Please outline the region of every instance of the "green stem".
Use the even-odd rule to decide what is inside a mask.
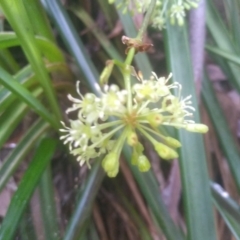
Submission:
[[[99,129],[102,129],[100,130],[115,126],[116,125],[124,123],[121,121],[123,120],[115,120],[117,121],[112,121],[105,123],[99,124]]]
[[[98,141],[87,147],[90,148],[94,149],[96,147],[105,140],[109,138],[109,139],[115,134],[123,127],[125,126],[123,125],[121,125],[115,128],[111,131],[105,135]]]
[[[126,59],[124,63],[125,67],[124,71],[123,72],[124,81],[126,90],[127,90],[128,94],[127,106],[129,113],[132,111],[132,100],[131,81],[131,70],[129,66],[132,62],[135,54],[135,48],[131,48],[128,53]],[[140,29],[136,38],[136,39],[141,40],[142,40],[144,33],[145,33],[151,18],[154,8],[156,5],[156,0],[152,0],[145,16],[144,19],[143,23]]]
[[[158,132],[158,129],[155,130],[155,131],[148,127],[141,124],[142,125],[140,125],[142,129],[146,129],[145,130],[150,132],[155,135],[156,135],[162,139],[166,139],[166,137]]]
[[[115,147],[114,145],[114,150],[112,151],[114,151],[120,156],[122,149],[124,145],[125,141],[127,137],[127,132],[128,134],[129,130],[128,128],[125,128],[123,132],[123,133],[120,134],[118,141],[117,140]]]
[[[138,125],[138,128],[137,128],[150,142],[154,145],[157,141],[147,132],[142,128],[142,125]]]
[[[144,19],[143,23],[140,29],[139,30],[137,37],[137,39],[142,40],[144,33],[145,33],[149,23],[155,7],[156,7],[156,0],[152,0],[145,16]]]
[[[124,70],[123,74],[125,87],[128,93],[127,96],[127,105],[128,113],[131,113],[132,109],[132,97],[131,82],[131,75],[129,67],[129,66],[128,64]]]

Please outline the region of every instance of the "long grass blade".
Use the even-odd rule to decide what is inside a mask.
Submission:
[[[16,33],[21,43],[21,45],[32,67],[32,68],[38,77],[39,82],[45,90],[45,93],[54,114],[57,119],[61,120],[61,113],[56,97],[55,92],[52,86],[51,80],[47,72],[42,58],[41,53],[37,45],[30,19],[27,13],[22,0],[18,1],[12,0],[1,0],[1,6],[5,15],[11,26]]]
[[[211,189],[214,200],[222,210],[226,211],[236,222],[240,223],[240,207],[229,195],[219,184],[212,182],[211,183]]]
[[[91,173],[88,178],[86,184],[84,188],[83,194],[81,194],[76,205],[76,207],[72,216],[64,237],[64,240],[78,240],[82,230],[83,230],[85,224],[91,211],[92,205],[97,193],[96,191],[100,186],[103,179],[105,175],[101,167],[101,163],[100,160],[97,160],[91,172]]]
[[[51,139],[43,139],[40,144],[36,151],[32,161],[20,182],[19,186],[12,199],[6,215],[1,226],[0,231],[0,239],[9,240],[13,239],[16,230],[19,222],[24,211],[30,199],[32,194],[38,183],[43,172],[46,168],[50,161],[55,151],[56,147],[56,141]]]
[[[46,58],[50,61],[53,62],[64,62],[64,59],[61,53],[55,44],[50,41],[46,38],[39,36],[35,36],[35,40],[38,47]],[[16,34],[17,33],[11,32],[3,32],[1,33],[0,34],[0,49],[3,49],[18,46],[22,43]]]
[[[240,57],[236,54],[230,53],[223,50],[219,48],[208,45],[206,45],[205,48],[210,52],[220,56],[227,60],[229,60],[231,62],[237,64],[235,65],[240,65]]]
[[[14,149],[10,154],[11,155],[7,156],[2,165],[0,169],[0,192],[1,192],[7,182],[19,165],[24,159],[24,158],[29,152],[33,147],[42,135],[43,134],[50,128],[50,125],[46,122],[40,119],[40,120],[36,121],[32,126],[26,133],[22,138],[18,145]]]
[[[189,133],[181,130],[177,133],[179,134],[179,139],[182,145],[180,152],[180,166],[184,200],[184,209],[187,225],[188,239],[196,240],[200,240],[204,239],[208,240],[212,240],[216,239],[210,189],[209,182],[209,178],[207,170],[205,152],[202,137],[198,134]],[[168,51],[167,57],[169,62],[169,66],[173,74],[173,79],[182,85],[182,93],[183,97],[192,95],[193,106],[197,109],[198,107],[196,95],[189,50],[189,46],[186,27],[173,26],[169,24],[167,26],[166,37],[167,37],[165,41]],[[198,110],[194,114],[194,118],[198,123],[200,121]]]
[[[218,139],[221,145],[221,149],[222,149],[225,155],[227,160],[238,190],[239,193],[240,191],[240,163],[239,158],[240,160],[240,155],[237,147],[233,139],[227,123],[219,105],[212,87],[206,75],[204,76],[203,89],[202,96],[209,115],[213,123],[214,128],[215,128]]]
[[[234,43],[230,37],[230,34],[223,22],[221,18],[214,7],[211,0],[208,0],[207,3],[207,15],[206,13],[207,19],[207,26],[209,31],[217,46],[221,49],[229,53],[234,54],[237,52],[239,54],[238,48],[234,45]],[[239,75],[240,67],[230,62],[226,62],[231,71],[231,78],[229,78],[239,92],[240,92],[240,86]]]
[[[91,30],[94,35],[98,41],[103,47],[106,52],[112,59],[116,59],[122,61],[123,61],[123,58],[116,50],[112,45],[112,44],[108,39],[95,24],[94,22],[86,11],[85,11],[79,6],[73,6],[75,7],[71,7],[71,9],[75,14],[77,16],[81,19],[88,28],[91,28]]]
[[[55,0],[43,0],[43,1],[48,12],[58,28],[65,43],[69,51],[74,58],[78,67],[82,72],[90,89],[96,94],[99,95],[99,89],[96,83],[98,79],[98,73],[87,53],[84,46],[67,14],[60,3]]]
[[[23,101],[37,113],[47,121],[56,129],[58,129],[59,125],[60,125],[46,109],[31,93],[18,82],[14,80],[10,74],[0,67],[0,83],[8,89],[13,92]]]
[[[45,235],[45,239],[50,240],[56,240],[60,239],[60,235],[58,227],[58,221],[56,211],[56,206],[54,198],[54,190],[52,178],[51,169],[50,164],[46,169],[41,178],[39,186],[40,192],[41,206],[41,210],[42,216]]]
[[[48,21],[46,13],[43,8],[39,0],[24,0],[24,4],[26,11],[28,15],[34,30],[35,35],[39,35],[53,42],[55,42],[55,41],[51,27],[49,21]]]

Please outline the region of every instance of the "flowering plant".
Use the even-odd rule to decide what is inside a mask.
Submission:
[[[119,170],[119,160],[124,144],[128,144],[132,149],[131,163],[137,166],[140,171],[144,172],[150,169],[150,162],[144,153],[144,147],[140,141],[140,136],[144,136],[153,146],[155,150],[162,159],[173,159],[178,157],[177,149],[182,145],[178,140],[164,134],[163,126],[172,126],[176,128],[182,128],[194,132],[204,133],[208,131],[208,127],[203,124],[198,124],[189,118],[194,110],[191,104],[191,95],[183,99],[181,95],[181,86],[178,82],[170,83],[171,73],[167,78],[163,77],[159,77],[153,72],[149,79],[144,79],[141,73],[137,74],[131,63],[135,53],[144,49],[142,41],[142,36],[150,18],[151,14],[146,14],[143,25],[139,32],[138,38],[132,39],[127,37],[123,37],[123,43],[127,45],[127,57],[124,63],[113,60],[108,61],[107,64],[100,77],[100,83],[104,85],[98,97],[92,93],[88,93],[83,96],[79,89],[80,82],[77,82],[77,91],[80,98],[75,98],[68,94],[69,100],[73,102],[72,107],[67,110],[67,113],[74,111],[78,111],[78,116],[77,120],[70,120],[70,127],[66,126],[62,121],[64,128],[59,130],[64,133],[61,137],[65,144],[69,144],[69,148],[71,153],[75,156],[82,166],[85,162],[90,168],[90,160],[100,156],[105,155],[102,161],[102,166],[109,177],[115,177]],[[121,89],[116,85],[108,85],[107,82],[110,75],[115,64],[119,67],[122,72],[125,88]],[[147,13],[153,13],[156,0],[152,0]],[[132,84],[132,77],[137,78],[140,82]],[[177,93],[177,97],[172,93],[173,88]]]
[[[171,24],[175,24],[176,21],[179,26],[183,25],[185,16],[186,16],[186,11],[190,10],[192,8],[197,8],[199,0],[157,0],[156,5],[151,18],[152,23],[153,27],[155,27],[161,30],[161,29],[165,28],[167,19],[169,19],[171,23]],[[147,10],[151,2],[151,0],[109,0],[109,3],[113,3],[116,2],[118,8],[122,9],[123,14],[124,13],[129,9],[135,9],[140,13],[145,13]]]
[[[158,78],[156,74],[152,72],[152,76],[147,81],[139,77],[140,82],[132,85],[129,93],[126,89],[121,90],[117,85],[105,85],[101,98],[89,92],[84,97],[79,90],[79,81],[77,84],[77,89],[80,99],[75,98],[70,95],[67,97],[73,102],[73,106],[67,110],[67,113],[73,111],[78,111],[78,120],[70,120],[70,127],[68,127],[62,122],[64,129],[61,129],[66,135],[61,136],[65,144],[68,143],[71,153],[76,156],[81,166],[85,163],[90,167],[89,160],[105,154],[106,155],[101,164],[109,177],[114,177],[118,173],[119,165],[119,158],[124,144],[126,143],[132,147],[132,164],[137,165],[140,171],[148,171],[150,167],[150,162],[144,154],[144,148],[139,139],[139,134],[145,136],[153,145],[158,155],[164,159],[173,159],[179,157],[175,149],[181,146],[179,141],[162,133],[158,126],[164,125],[173,126],[177,128],[183,128],[190,131],[205,133],[208,129],[204,124],[197,124],[192,120],[185,119],[193,114],[194,109],[191,105],[190,96],[183,99],[181,97],[181,85],[176,82],[172,84],[168,84],[171,74],[168,78],[162,77]],[[174,96],[170,90],[174,88],[178,90],[179,96]],[[153,103],[155,107],[150,107]]]

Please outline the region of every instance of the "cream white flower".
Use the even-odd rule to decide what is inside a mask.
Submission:
[[[78,111],[78,120],[70,120],[70,128],[63,123],[64,128],[59,130],[64,134],[60,139],[64,140],[64,144],[68,144],[71,153],[75,156],[82,166],[85,162],[90,168],[90,160],[106,153],[106,156],[101,164],[109,177],[114,177],[118,173],[119,165],[119,158],[124,144],[128,144],[133,149],[132,159],[132,163],[137,166],[140,171],[147,171],[150,167],[150,163],[145,155],[143,146],[139,141],[139,134],[144,135],[153,145],[160,157],[167,159],[178,158],[175,148],[182,146],[177,140],[171,137],[163,135],[159,130],[158,126],[163,125],[167,125],[179,128],[183,128],[189,131],[203,133],[207,131],[207,126],[200,124],[195,124],[193,120],[187,118],[192,116],[194,109],[191,105],[191,96],[184,98],[181,97],[181,86],[178,82],[170,83],[171,73],[167,78],[163,77],[159,77],[153,72],[149,79],[143,79],[134,73],[140,82],[133,85],[130,93],[124,89],[122,90],[116,85],[104,86],[101,98],[89,93],[83,97],[79,90],[79,83],[77,83],[77,89],[80,99],[68,97],[73,102],[73,106],[67,110],[67,113],[74,111]],[[178,96],[173,95],[172,90],[178,93]],[[107,119],[112,120],[107,123]]]
[[[186,11],[190,10],[192,8],[197,8],[199,0],[157,0],[154,12],[153,13],[152,22],[152,26],[157,28],[161,30],[165,28],[166,27],[166,23],[169,19],[172,25],[176,23],[181,27],[184,23],[184,19],[186,15]],[[122,9],[122,12],[124,13],[129,9],[133,13],[135,8],[137,12],[141,13],[145,13],[147,10],[151,1],[152,0],[109,0],[109,3],[116,3],[118,8]]]

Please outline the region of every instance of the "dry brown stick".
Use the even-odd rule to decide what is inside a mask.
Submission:
[[[97,204],[95,203],[93,207],[93,215],[97,229],[99,233],[100,237],[100,239],[107,240],[109,240],[107,233],[105,229],[101,215]]]
[[[124,208],[118,203],[117,199],[114,198],[112,194],[111,196],[106,190],[102,189],[101,190],[101,191],[107,199],[108,199],[110,203],[114,208],[118,214],[127,225],[136,232],[137,232],[137,229],[131,218]]]
[[[151,219],[150,215],[141,195],[134,179],[125,161],[123,160],[124,161],[119,161],[121,162],[120,166],[123,174],[133,195],[135,198],[135,200],[141,214],[145,219],[148,227],[150,231],[152,236],[156,235],[157,232]]]

